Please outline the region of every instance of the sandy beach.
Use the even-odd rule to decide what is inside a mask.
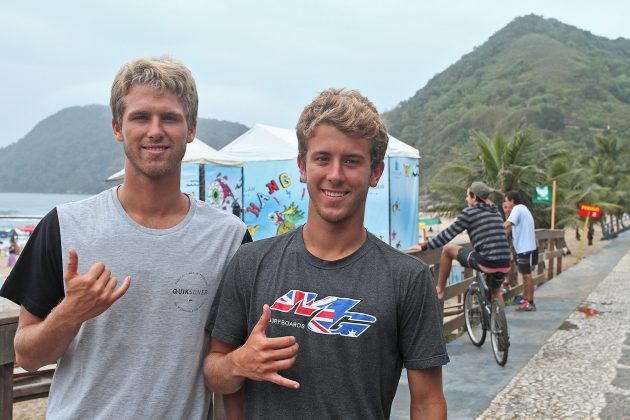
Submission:
[[[17,420],[35,420],[44,419],[47,405],[47,397],[33,400],[15,403],[13,407],[13,417]],[[576,264],[576,259],[579,243],[576,239],[574,229],[567,229],[565,232],[565,238],[571,253],[563,258],[563,269],[565,270]],[[582,251],[582,257],[586,257],[595,253],[609,241],[601,241],[602,234],[599,226],[595,226],[595,238],[592,246],[588,246],[585,241]],[[0,273],[5,280],[11,270],[7,266],[7,255],[3,252],[0,256]],[[5,308],[13,304],[12,302],[4,301]],[[439,227],[440,230],[446,228],[448,224],[444,224]],[[463,235],[462,240],[467,241],[467,236]]]

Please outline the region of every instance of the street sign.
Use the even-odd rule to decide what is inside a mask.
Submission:
[[[534,191],[533,198],[533,203],[538,204],[552,204],[552,185],[542,185],[540,186],[536,186]]]
[[[580,204],[580,211],[578,212],[578,216],[581,217],[589,217],[595,219],[602,217],[601,216],[601,208],[597,206],[595,206],[584,204]]]

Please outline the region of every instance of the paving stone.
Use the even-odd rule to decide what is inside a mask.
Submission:
[[[630,252],[627,252],[614,268],[590,294],[581,306],[594,311],[575,311],[548,340],[538,352],[493,401],[480,417],[489,419],[500,418],[627,418],[630,414],[630,348],[628,342],[630,335],[630,306],[626,303],[630,297],[630,285],[626,273],[630,272]]]
[[[626,347],[622,349],[622,354],[620,358],[618,363],[630,367],[630,347]]]
[[[613,386],[624,389],[630,391],[630,369],[626,368],[617,368],[617,374],[612,383]]]
[[[605,393],[606,401],[606,405],[599,414],[600,419],[607,420],[617,420],[630,419],[630,398],[624,395],[615,393]]]

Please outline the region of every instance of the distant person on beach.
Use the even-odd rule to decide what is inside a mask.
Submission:
[[[411,396],[411,419],[446,417],[446,405],[442,388],[442,366],[448,362],[437,298],[430,269],[419,260],[401,253],[365,230],[364,217],[368,188],[376,186],[384,169],[383,159],[388,140],[386,129],[373,104],[357,91],[330,89],[323,92],[303,110],[297,126],[299,179],[306,184],[309,192],[308,220],[305,225],[280,236],[244,245],[239,249],[226,270],[207,328],[212,334],[212,347],[204,366],[208,387],[223,395],[228,418],[249,418],[256,419],[297,417],[301,419],[388,418],[403,365],[406,369]]]
[[[519,193],[515,191],[506,192],[503,203],[507,218],[504,224],[506,231],[512,235],[514,248],[516,253],[516,261],[518,272],[521,273],[523,280],[523,299],[516,308],[516,311],[530,312],[537,310],[534,301],[534,283],[532,275],[532,270],[538,263],[538,254],[534,221],[532,214],[526,206],[522,204]]]
[[[10,241],[8,249],[8,262],[7,266],[10,267],[14,267],[16,263],[18,255],[21,253],[21,247],[18,242],[17,240],[17,236],[16,235],[12,235],[10,239]]]
[[[492,297],[503,304],[503,297],[501,291],[501,286],[504,276],[510,269],[510,255],[508,239],[503,224],[503,220],[496,205],[489,199],[490,194],[495,191],[483,182],[477,181],[471,184],[466,193],[467,206],[452,224],[435,237],[422,246],[421,251],[443,247],[440,260],[438,279],[436,287],[439,299],[443,300],[447,280],[451,270],[453,260],[457,260],[462,266],[471,268],[495,275],[490,277],[491,282],[488,286],[492,292]],[[473,249],[472,251],[458,245],[447,244],[465,229],[468,233]]]
[[[134,60],[122,66],[113,83],[110,102],[114,137],[122,143],[125,154],[125,176],[122,184],[83,201],[56,206],[37,226],[0,294],[21,305],[15,348],[17,364],[30,371],[58,362],[49,396],[47,418],[52,419],[207,419],[212,395],[204,384],[202,362],[209,349],[209,337],[203,333],[209,310],[225,266],[242,242],[250,240],[245,226],[236,216],[224,214],[180,191],[181,160],[196,131],[198,99],[195,83],[190,71],[178,61],[163,57]]]

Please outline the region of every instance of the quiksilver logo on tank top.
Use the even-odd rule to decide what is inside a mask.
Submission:
[[[208,290],[208,285],[206,279],[202,274],[194,272],[190,272],[184,274],[176,280],[175,285],[172,290],[174,305],[180,310],[187,312],[195,312],[199,310],[207,300]]]

